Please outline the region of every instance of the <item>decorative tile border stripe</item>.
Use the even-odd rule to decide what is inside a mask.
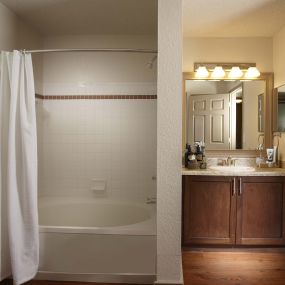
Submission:
[[[35,97],[38,99],[44,99],[44,96],[39,94],[35,94]]]
[[[36,94],[35,97],[39,99],[46,100],[94,100],[99,100],[128,99],[157,99],[157,95],[51,95],[51,96]]]

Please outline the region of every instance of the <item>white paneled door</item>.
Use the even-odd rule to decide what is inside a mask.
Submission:
[[[196,141],[204,141],[206,148],[211,149],[230,149],[229,137],[230,133],[229,114],[229,94],[217,94],[213,95],[191,95],[189,105],[190,106],[189,111],[188,141],[192,144]]]

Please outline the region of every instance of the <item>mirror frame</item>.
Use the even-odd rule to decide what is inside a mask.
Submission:
[[[264,93],[265,94],[264,107],[265,116],[264,131],[264,142],[265,148],[269,148],[272,146],[273,132],[273,101],[275,96],[273,96],[275,92],[274,87],[274,76],[273,72],[262,72],[259,78],[251,80],[261,80],[265,81],[266,89]],[[186,91],[186,80],[196,80],[195,72],[183,72],[183,82],[182,105],[182,153],[184,153],[186,142],[187,127],[186,116],[187,112]],[[233,155],[237,157],[256,157],[256,150],[207,150],[208,156],[217,156]]]
[[[278,88],[279,88],[284,85],[282,85],[275,88],[274,87],[273,94],[273,98],[272,115],[273,133],[278,134],[279,134],[280,137],[282,133],[285,133],[278,130]]]

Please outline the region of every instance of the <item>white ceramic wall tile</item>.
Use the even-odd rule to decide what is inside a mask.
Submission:
[[[128,82],[122,83],[118,82],[98,83],[94,84],[90,82],[88,82],[83,85],[76,83],[57,83],[59,84],[51,83],[44,83],[42,86],[44,94],[55,95],[70,95],[68,94],[75,95],[123,95],[127,94],[134,95],[156,95],[157,93],[156,86],[156,82],[144,82],[146,83],[138,82]]]
[[[147,196],[156,196],[156,181],[152,179],[156,174],[156,100],[46,100],[41,103],[41,108],[38,107],[39,152],[39,179],[40,195],[94,195],[90,190],[92,179],[106,180],[106,195],[115,198],[145,201]]]

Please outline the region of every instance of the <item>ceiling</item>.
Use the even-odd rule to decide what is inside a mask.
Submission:
[[[23,20],[35,28],[41,34],[47,36],[51,35],[78,34],[142,34],[155,35],[157,32],[157,0],[0,0],[5,5],[13,11]],[[271,37],[285,25],[285,0],[183,0],[183,13],[184,37]]]
[[[157,28],[157,0],[0,0],[0,2],[16,13],[20,18],[35,28],[41,34],[46,36],[51,35],[80,34],[156,34]]]
[[[184,35],[186,37],[271,37],[285,25],[285,0],[183,0],[183,13]]]

